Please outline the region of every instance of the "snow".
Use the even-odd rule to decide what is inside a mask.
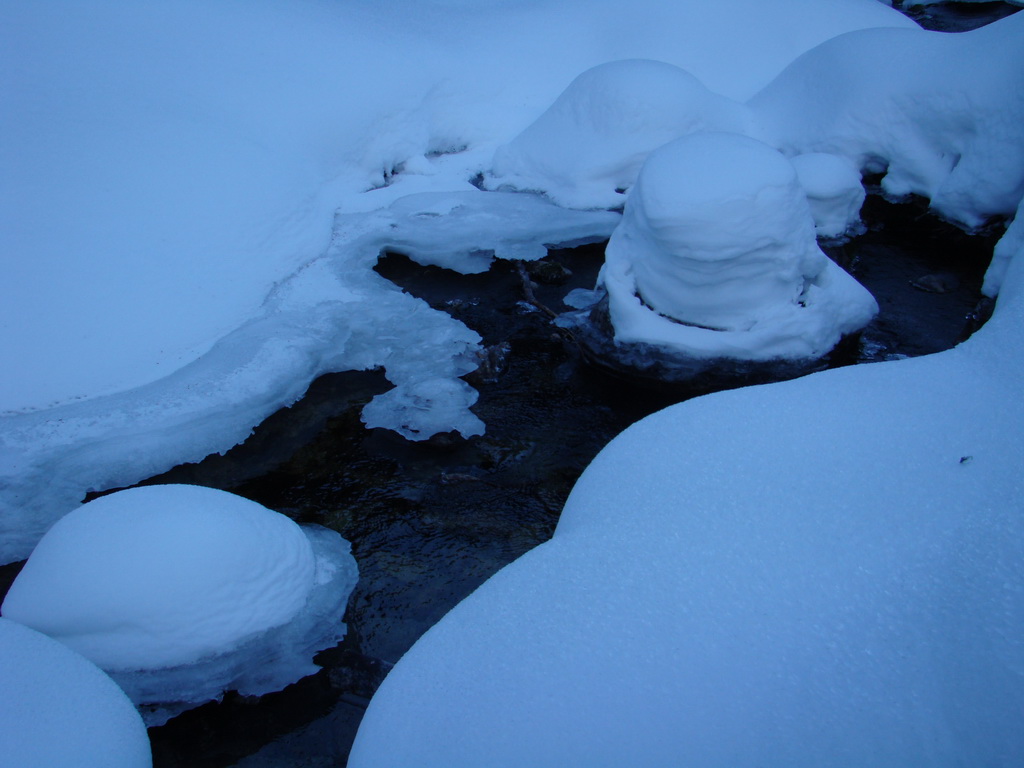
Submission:
[[[822,153],[808,153],[792,157],[791,161],[808,201],[815,223],[817,237],[832,239],[856,233],[861,229],[860,213],[866,194],[861,182],[859,170],[846,158]]]
[[[419,440],[440,429],[476,434],[485,427],[468,410],[474,396],[455,380],[475,366],[476,333],[403,293],[371,271],[379,245],[420,252],[424,261],[473,271],[485,268],[492,255],[533,255],[563,227],[571,241],[607,235],[610,219],[563,218],[534,205],[527,215],[494,197],[466,210],[465,227],[481,227],[493,202],[491,229],[520,232],[494,247],[472,230],[457,251],[444,253],[437,238],[453,237],[463,224],[431,222],[426,207],[445,208],[454,193],[477,193],[469,181],[488,170],[495,151],[533,123],[573,77],[605,62],[645,57],[663,61],[674,79],[714,103],[680,68],[728,99],[748,99],[800,53],[842,32],[880,25],[912,28],[913,22],[871,0],[736,1],[729,6],[642,0],[625,15],[613,0],[521,3],[398,2],[230,0],[222,3],[108,0],[83,5],[15,0],[0,9],[0,99],[8,106],[0,120],[0,251],[6,255],[0,290],[0,365],[9,375],[0,388],[0,561],[24,558],[49,526],[89,491],[127,486],[177,464],[231,448],[273,411],[298,399],[314,377],[324,372],[382,366],[398,391],[373,404],[366,419]],[[402,241],[388,242],[392,223],[403,229]],[[428,394],[443,390],[454,399],[442,403]]]
[[[749,102],[765,140],[789,154],[823,152],[847,157],[862,170],[886,173],[881,183],[886,193],[897,198],[913,193],[928,197],[935,212],[969,227],[981,226],[990,216],[1014,214],[1024,190],[1024,16],[1019,13],[968,33],[950,34],[913,29],[873,29],[843,34],[802,55]]]
[[[1021,515],[1024,405],[1024,363],[1018,351],[1024,319],[1024,248],[1017,242],[993,317],[969,342],[937,355],[822,372],[794,381],[717,393],[668,408],[629,428],[605,448],[579,478],[552,539],[500,571],[436,625],[401,659],[371,701],[349,760],[351,768],[382,765],[695,765],[1018,765],[1024,762],[1024,641],[1024,519]]]
[[[540,190],[560,205],[582,208],[612,208],[623,205],[626,191],[632,186],[644,160],[651,151],[680,135],[709,130],[745,132],[747,116],[740,104],[708,90],[696,77],[682,69],[659,61],[630,60],[605,63],[580,74],[542,115],[510,143],[497,149],[486,183],[490,188]]]
[[[610,315],[617,342],[660,345],[687,356],[756,360],[817,358],[826,354],[844,335],[861,329],[878,309],[870,294],[824,255],[816,244],[814,221],[794,167],[778,151],[745,136],[721,133],[696,133],[670,142],[649,155],[627,202],[623,219],[607,246],[606,263],[597,282],[608,290]]]
[[[157,724],[178,711],[217,697],[227,688],[255,694],[276,690],[318,669],[310,661],[313,653],[335,644],[345,634],[341,618],[358,574],[347,543],[337,533],[314,526],[301,528],[285,516],[227,492],[184,484],[133,488],[96,499],[66,515],[47,532],[12,585],[2,606],[3,615],[57,639],[110,673],[138,705],[145,705],[148,724]]]
[[[147,768],[152,765],[149,740],[143,722],[129,700],[113,681],[91,662],[48,637],[8,619],[0,618],[0,653],[4,661],[0,668],[0,739],[3,745],[0,762],[5,768],[43,768],[50,766],[89,768],[100,765],[112,768]]]

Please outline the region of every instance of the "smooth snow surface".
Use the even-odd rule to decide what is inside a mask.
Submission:
[[[283,515],[230,493],[196,486],[168,485],[133,488],[96,499],[65,516],[43,537],[12,586],[2,606],[3,615],[55,638],[112,674],[137,704],[202,703],[232,687],[248,694],[276,690],[317,669],[310,662],[313,652],[332,645],[345,634],[341,616],[358,575],[346,543],[338,534],[316,527],[303,529]]]
[[[1024,765],[1024,529],[1024,430],[1024,359],[1020,354],[1024,312],[1024,248],[1017,245],[993,317],[973,338],[953,350],[922,358],[839,369],[783,383],[714,394],[671,407],[632,426],[604,449],[578,480],[552,538],[494,576],[430,630],[395,667],[369,705],[348,766],[711,766]]]
[[[866,196],[858,169],[847,158],[821,153],[809,153],[792,157],[791,161],[797,173],[798,180],[806,195],[815,223],[817,236],[824,238],[838,238],[844,235],[855,233],[861,228],[860,211]]]
[[[512,188],[542,191],[560,205],[583,208],[611,208],[622,205],[648,153],[676,137],[699,131],[719,130],[739,133],[746,130],[747,115],[740,104],[710,91],[695,77],[682,69],[658,61],[632,60],[605,63],[578,76],[543,114],[511,143],[497,149],[487,183],[490,188]]]
[[[126,696],[111,679],[92,663],[64,646],[40,633],[5,618],[0,618],[0,765],[4,768],[96,768],[147,768],[152,765],[149,740],[143,722]]]
[[[616,341],[659,345],[695,357],[727,357],[746,360],[803,359],[824,356],[844,335],[861,329],[878,310],[869,293],[821,252],[815,240],[815,227],[805,195],[792,165],[777,151],[748,137],[722,133],[698,133],[672,141],[649,155],[626,205],[623,221],[611,237],[599,283],[606,288]]]
[[[1024,14],[1018,13],[976,30],[957,34],[911,30],[879,29],[854,32],[834,38],[800,57],[747,104],[761,125],[764,139],[789,154],[823,152],[847,157],[863,170],[886,173],[882,183],[885,192],[898,197],[913,193],[927,197],[937,213],[974,228],[993,215],[1012,215],[1024,194]]]

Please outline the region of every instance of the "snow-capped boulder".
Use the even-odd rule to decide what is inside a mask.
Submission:
[[[707,89],[696,77],[681,68],[662,62],[642,59],[609,62],[589,69],[578,76],[543,114],[510,143],[498,149],[494,157],[492,171],[486,181],[488,187],[541,191],[562,206],[581,208],[621,207],[648,153],[678,136],[704,130],[744,131],[747,113],[742,105]]]
[[[2,606],[3,615],[55,638],[100,666],[122,686],[152,725],[231,689],[254,695],[278,689],[318,669],[311,661],[314,652],[333,645],[344,635],[343,612],[358,573],[347,542],[337,534],[317,526],[300,527],[285,516],[227,492],[184,484],[133,488],[96,499],[65,516],[43,537],[11,588]]]
[[[608,293],[607,311],[614,330],[615,348],[627,356],[649,347],[685,360],[729,360],[756,362],[817,360],[830,351],[843,336],[860,330],[878,310],[871,294],[821,252],[816,243],[814,222],[793,166],[777,151],[751,138],[723,133],[700,133],[678,139],[651,153],[626,204],[623,221],[611,236],[599,282]]]
[[[854,233],[861,228],[860,211],[866,196],[858,168],[848,158],[824,153],[808,153],[792,157],[791,161],[808,201],[814,221],[817,235],[823,238],[837,238]]]
[[[142,720],[129,700],[113,681],[94,664],[63,645],[34,630],[7,619],[0,618],[0,730],[0,764],[14,768],[44,768],[52,765],[67,768],[147,768],[152,765],[149,740]]]

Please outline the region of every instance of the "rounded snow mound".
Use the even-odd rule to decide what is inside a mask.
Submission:
[[[579,75],[535,122],[495,153],[491,172],[485,182],[490,189],[510,188],[543,192],[559,205],[576,208],[613,208],[623,206],[626,190],[633,185],[644,159],[653,150],[676,137],[702,130],[742,131],[746,123],[745,107],[706,88],[695,76],[676,66],[658,61],[638,59],[609,62],[592,68]]]
[[[150,746],[143,722],[126,696],[110,678],[85,658],[42,634],[8,619],[0,618],[0,691],[0,742],[3,746],[0,763],[11,766],[53,766],[89,768],[100,765],[112,768],[146,768],[152,765]]]
[[[119,682],[152,725],[232,689],[255,695],[277,690],[318,669],[310,660],[315,652],[335,644],[345,634],[342,619],[348,596],[357,581],[357,568],[342,536],[317,526],[301,527],[285,516],[227,492],[189,485],[167,485],[133,488],[96,499],[65,516],[42,538],[3,602],[3,615],[48,634],[93,661]]]
[[[859,330],[877,313],[877,303],[861,285],[826,257],[816,245],[814,220],[792,164],[773,148],[741,135],[703,132],[678,139],[653,152],[644,165],[625,208],[623,220],[610,239],[599,282],[608,292],[608,310],[616,343],[654,345],[685,357],[757,361],[817,359],[829,352],[842,336]]]
[[[817,235],[823,238],[839,238],[862,230],[860,211],[866,196],[857,167],[848,158],[825,153],[806,153],[790,159],[808,201],[814,221]]]

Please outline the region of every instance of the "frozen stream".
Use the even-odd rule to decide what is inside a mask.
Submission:
[[[474,410],[488,426],[486,435],[469,439],[440,437],[426,443],[410,443],[386,430],[366,430],[359,421],[360,407],[389,384],[376,372],[334,374],[317,379],[304,399],[267,420],[245,444],[195,465],[184,465],[147,482],[188,482],[230,490],[305,522],[325,524],[352,541],[361,579],[347,610],[348,635],[342,645],[317,657],[325,670],[281,692],[252,701],[234,697],[193,710],[150,732],[157,766],[202,766],[343,765],[366,703],[390,666],[442,615],[498,569],[550,537],[567,494],[583,468],[614,435],[648,413],[693,395],[684,389],[658,391],[612,377],[588,365],[541,311],[522,301],[522,282],[515,263],[499,262],[486,274],[465,276],[434,267],[422,267],[401,256],[387,256],[377,270],[412,294],[448,311],[478,332],[494,353],[486,369],[468,377],[481,394]],[[956,344],[979,300],[979,285],[996,235],[969,237],[927,215],[917,204],[894,206],[871,196],[863,214],[870,231],[831,255],[843,261],[877,298],[882,312],[865,333],[854,363],[933,353]],[[601,259],[601,245],[554,252],[534,271],[536,301],[557,310],[568,289],[591,286]],[[943,292],[928,292],[912,285],[929,275]],[[4,579],[12,579],[17,566],[4,568]]]

